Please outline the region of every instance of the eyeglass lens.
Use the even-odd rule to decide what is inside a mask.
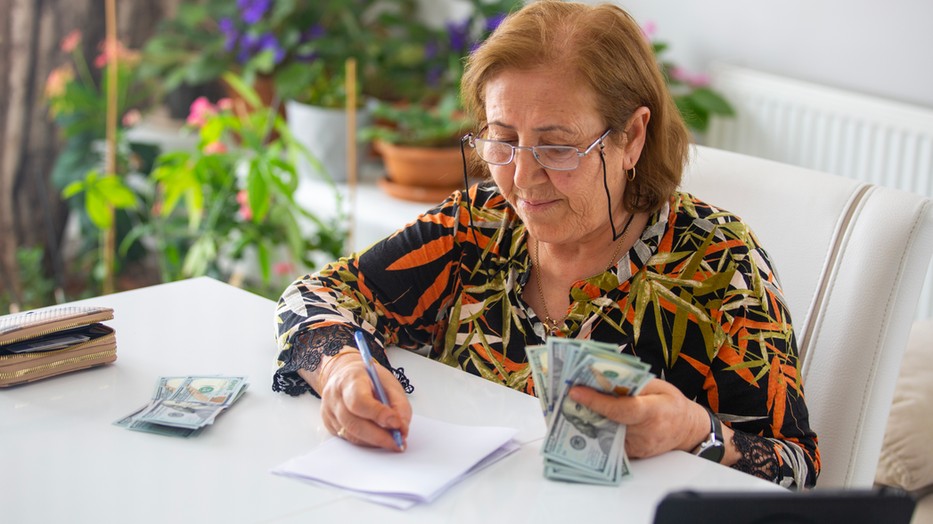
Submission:
[[[530,147],[514,146],[505,142],[476,138],[474,142],[477,153],[482,160],[495,165],[507,165],[514,159],[515,151],[519,149],[530,149],[538,163],[547,168],[566,170],[575,169],[579,164],[579,150],[572,146],[534,146]]]

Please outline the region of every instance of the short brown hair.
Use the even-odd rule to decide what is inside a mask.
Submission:
[[[668,89],[649,43],[638,24],[622,8],[609,4],[594,6],[579,3],[545,0],[530,4],[508,16],[488,39],[468,59],[461,86],[464,106],[480,128],[486,125],[485,90],[487,82],[501,71],[515,69],[526,70],[541,67],[567,68],[568,75],[575,75],[596,94],[597,108],[612,129],[620,132],[609,136],[621,141],[621,132],[636,109],[643,106],[651,111],[644,148],[639,160],[636,178],[626,186],[625,203],[630,211],[657,211],[679,186],[688,154],[689,134]]]

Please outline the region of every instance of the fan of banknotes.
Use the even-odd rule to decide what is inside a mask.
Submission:
[[[118,426],[133,430],[185,438],[196,436],[207,426],[213,423],[217,416],[239,399],[248,387],[245,377],[217,376],[173,376],[159,378],[151,400],[148,404],[113,423]]]
[[[545,477],[552,479],[595,484],[616,485],[630,472],[629,464],[624,450],[625,426],[604,417],[570,399],[567,395],[572,385],[584,385],[612,395],[636,395],[653,376],[648,365],[636,357],[620,353],[620,346],[587,340],[566,339],[550,337],[545,345],[530,346],[526,348],[536,392],[546,418],[548,430],[543,448]]]

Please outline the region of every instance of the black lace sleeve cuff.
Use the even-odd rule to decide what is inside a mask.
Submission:
[[[765,439],[756,437],[740,431],[734,431],[732,440],[733,444],[741,455],[741,459],[732,467],[738,470],[769,481],[774,482],[778,480],[779,470],[778,460],[772,443]]]
[[[308,392],[318,397],[320,396],[311,386],[298,375],[297,371],[301,369],[316,371],[321,364],[323,356],[333,356],[346,346],[356,347],[351,328],[336,325],[302,331],[295,336],[290,349],[280,352],[279,359],[285,363],[274,373],[272,390],[295,396]],[[388,369],[392,371],[407,393],[411,393],[414,389],[402,368],[393,368],[389,362],[383,347],[372,335],[366,334],[375,360]]]

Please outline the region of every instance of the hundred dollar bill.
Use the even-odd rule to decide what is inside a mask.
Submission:
[[[545,473],[551,478],[574,479],[585,482],[596,478],[600,482],[616,483],[628,472],[627,458],[624,453],[625,427],[596,413],[567,397],[571,385],[584,385],[613,395],[629,395],[638,393],[653,376],[647,365],[628,355],[622,355],[611,349],[597,345],[577,342],[575,348],[566,347],[559,349],[564,358],[560,388],[560,393],[554,395],[554,406],[544,447],[542,451],[547,461]]]
[[[146,410],[151,404],[147,404],[136,411],[114,422],[115,425],[131,430],[157,434],[161,435],[188,438],[195,436],[200,433],[203,428],[196,429],[176,427],[147,423],[136,420],[136,416]]]
[[[526,352],[534,384],[535,393],[538,398],[542,408],[542,413],[548,417],[549,393],[547,386],[548,362],[548,348],[544,345],[526,346]]]
[[[158,379],[155,390],[153,394],[153,400],[166,399],[172,396],[176,390],[184,384],[190,377],[184,376],[175,376],[169,377],[163,376]]]
[[[213,405],[201,403],[186,403],[163,400],[151,404],[146,411],[136,417],[136,419],[131,425],[144,423],[164,425],[184,428],[197,429],[213,423],[214,420],[225,407],[221,405]]]
[[[568,397],[564,396],[553,414],[543,451],[544,456],[553,461],[605,477],[609,475],[615,466],[611,460],[615,450],[624,443],[624,431],[618,423],[602,416]]]
[[[615,467],[606,474],[598,474],[577,468],[568,466],[561,463],[550,460],[545,457],[545,465],[544,474],[546,478],[557,480],[582,483],[610,485],[616,485],[620,482],[622,478],[630,474],[630,467],[627,458],[623,452],[620,457],[614,460]]]
[[[556,404],[565,393],[564,388],[565,382],[564,369],[568,362],[573,360],[580,347],[581,341],[572,339],[566,339],[555,337],[549,337],[546,344],[548,365],[547,376],[547,387],[549,395],[548,410],[548,417],[554,413]]]
[[[245,377],[201,376],[170,376],[159,378],[150,403],[113,424],[134,430],[180,437],[189,437],[197,435],[203,427],[212,424],[218,415],[236,401],[248,387]]]
[[[246,386],[245,377],[209,377],[189,377],[179,386],[175,390],[168,399],[177,403],[200,403],[225,406],[232,404],[239,396]]]

